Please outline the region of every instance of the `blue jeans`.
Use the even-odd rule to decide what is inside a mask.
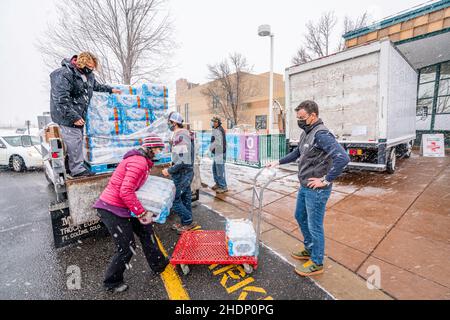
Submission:
[[[304,238],[304,243],[305,247],[311,254],[311,260],[318,265],[323,265],[325,242],[323,222],[325,214],[326,204],[330,196],[332,187],[330,186],[326,188],[316,190],[305,187],[302,186],[298,193],[295,217],[299,225]]]
[[[188,225],[193,222],[191,202],[192,202],[192,196],[191,185],[193,178],[194,173],[192,169],[190,170],[184,170],[178,173],[172,175],[172,179],[175,185],[176,189],[175,198],[173,204],[173,209],[180,217],[182,225]]]
[[[218,157],[220,158],[215,158],[212,167],[213,174],[214,180],[216,185],[223,189],[227,188],[226,178],[225,169],[225,158],[224,156],[222,161],[222,157]]]

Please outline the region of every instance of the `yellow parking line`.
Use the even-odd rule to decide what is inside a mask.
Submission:
[[[183,286],[181,279],[176,271],[174,266],[170,264],[162,274],[161,272],[161,277],[163,281],[170,300],[191,300],[187,292]],[[163,254],[167,257],[167,253],[162,244],[159,238],[155,236],[159,247]]]

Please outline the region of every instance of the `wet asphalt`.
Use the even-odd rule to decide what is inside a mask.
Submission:
[[[0,169],[0,299],[63,300],[164,300],[169,298],[161,276],[153,274],[146,262],[138,243],[137,253],[131,260],[131,268],[125,272],[125,280],[130,287],[127,292],[116,295],[105,292],[102,286],[103,274],[114,252],[114,247],[110,237],[88,238],[66,247],[58,249],[54,247],[51,223],[48,207],[50,201],[54,199],[53,189],[48,184],[42,171],[31,171],[23,173],[14,173],[4,168]],[[245,291],[246,299],[252,300],[268,298],[288,300],[317,300],[332,299],[310,279],[298,277],[293,271],[293,267],[267,248],[261,245],[258,270],[251,274],[234,279],[225,272],[216,275],[212,274],[222,266],[211,270],[205,265],[191,266],[191,271],[186,277],[177,269],[184,287],[192,300],[236,300],[243,295],[244,289],[239,287],[239,282],[252,278],[248,285],[255,290]],[[226,219],[197,203],[193,209],[195,220],[206,230],[224,230]],[[170,224],[178,220],[173,214],[165,225],[156,225],[155,230],[168,254],[172,253],[178,238],[174,231],[170,230]],[[75,266],[81,271],[81,289],[70,290],[70,271]],[[234,274],[240,273],[235,269]]]

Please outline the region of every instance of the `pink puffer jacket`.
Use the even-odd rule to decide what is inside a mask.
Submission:
[[[127,208],[134,213],[138,215],[144,212],[144,208],[138,199],[135,192],[146,182],[150,170],[153,166],[153,162],[144,156],[137,150],[132,150],[126,154],[123,159],[115,170],[107,186],[101,195],[99,199],[111,205],[122,208]]]

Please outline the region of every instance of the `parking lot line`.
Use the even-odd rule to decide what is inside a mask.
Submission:
[[[168,296],[170,300],[191,300],[187,292],[184,288],[181,279],[178,274],[173,265],[169,264],[166,269],[162,274],[161,272],[161,277],[165,286]],[[159,247],[163,254],[167,257],[168,255],[161,242],[159,238],[155,236]]]

